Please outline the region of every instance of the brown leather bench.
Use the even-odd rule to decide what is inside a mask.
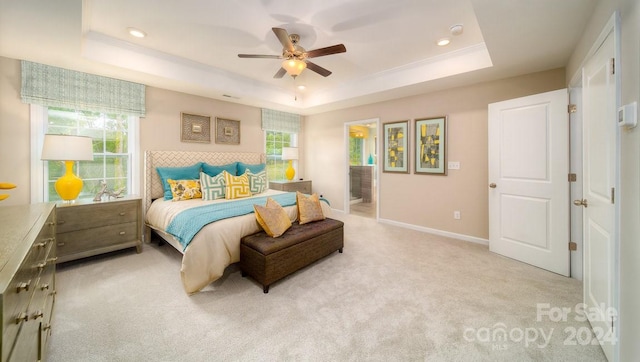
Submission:
[[[324,257],[337,250],[342,253],[344,244],[343,237],[343,222],[334,219],[326,218],[326,219],[301,225],[296,222],[281,236],[276,238],[270,237],[264,231],[241,238],[240,254],[240,267],[243,277],[250,276],[258,282],[263,285],[263,292],[267,293],[271,284],[300,269]]]

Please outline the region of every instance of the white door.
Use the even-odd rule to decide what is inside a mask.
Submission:
[[[612,69],[612,60],[615,55],[613,33],[610,33],[593,57],[587,63],[582,73],[583,92],[583,199],[575,202],[583,211],[584,263],[584,302],[592,313],[587,314],[596,336],[600,338],[603,349],[608,359],[612,361],[613,345],[615,337],[612,318],[614,302],[615,258],[615,201],[617,125],[616,120],[616,81]]]
[[[568,92],[564,89],[521,98],[509,100],[489,105],[489,236],[491,251],[569,277],[569,209],[570,205],[568,176],[569,170],[569,153]]]

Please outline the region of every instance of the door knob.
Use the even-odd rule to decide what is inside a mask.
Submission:
[[[574,200],[574,205],[579,206],[584,206],[586,208],[588,205],[588,203],[586,199],[577,199],[579,200]]]
[[[491,188],[495,188],[498,186],[494,183],[490,183],[489,186]]]

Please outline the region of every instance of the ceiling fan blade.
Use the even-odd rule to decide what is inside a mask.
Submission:
[[[238,54],[238,57],[241,58],[257,58],[276,59],[282,59],[282,56],[280,55],[268,55],[248,54]]]
[[[337,45],[331,46],[323,48],[321,48],[313,50],[307,52],[307,58],[310,58],[324,56],[333,54],[346,52],[346,48],[343,44],[339,44]]]
[[[309,61],[306,61],[307,67],[307,69],[311,70],[325,77],[326,77],[333,73],[332,72],[316,64]]]
[[[294,52],[295,48],[293,44],[290,39],[288,32],[284,29],[280,28],[274,28],[276,27],[272,28],[272,29],[279,41],[280,41],[284,48],[290,52]]]
[[[280,68],[276,73],[273,78],[281,78],[286,74],[286,70],[284,68]]]

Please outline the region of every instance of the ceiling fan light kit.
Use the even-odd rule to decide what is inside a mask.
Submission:
[[[288,74],[292,76],[293,77],[300,75],[303,70],[307,67],[307,64],[303,61],[296,58],[293,58],[289,59],[285,59],[282,63],[282,68],[284,68]]]

